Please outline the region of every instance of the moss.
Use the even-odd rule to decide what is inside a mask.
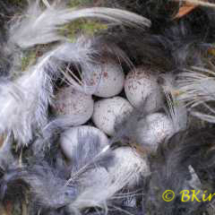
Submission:
[[[80,33],[82,33],[89,36],[92,36],[97,33],[101,31],[107,30],[107,25],[99,22],[97,21],[89,20],[85,20],[81,19],[83,20],[78,20],[69,24],[68,24],[64,26],[60,29],[60,34],[61,34],[66,37],[71,41],[74,41],[76,35]]]
[[[13,205],[11,213],[13,215],[21,215],[22,213],[21,202],[17,202],[17,203]]]
[[[215,49],[214,48],[210,48],[209,50],[208,48],[208,54],[211,55],[215,56]]]
[[[15,6],[23,6],[28,2],[25,0],[8,0],[9,3],[14,5]]]
[[[23,71],[27,70],[25,69],[36,62],[36,60],[37,54],[35,50],[31,50],[31,51],[26,52],[21,59],[21,70]]]
[[[93,4],[95,1],[93,0],[70,0],[68,5],[70,6],[68,7],[77,7],[89,5]]]
[[[9,0],[10,3],[19,4],[23,3],[24,2],[26,1],[24,0]]]

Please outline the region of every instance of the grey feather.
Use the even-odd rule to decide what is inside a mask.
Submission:
[[[170,117],[172,120],[175,132],[176,133],[187,128],[188,120],[188,116],[186,108],[184,103],[182,102],[184,101],[179,100],[177,96],[177,86],[176,81],[173,75],[169,74],[165,74],[160,77],[162,80],[162,88],[166,98],[168,107],[167,112]]]
[[[113,164],[107,169],[100,167],[96,168],[83,176],[86,178],[82,178],[80,182],[81,187],[80,194],[78,195],[76,200],[69,205],[69,208],[72,212],[75,209],[81,209],[89,207],[99,207],[104,209],[109,206],[111,206],[111,200],[114,200],[114,196],[122,189],[128,187],[130,188],[138,184],[141,177],[145,177],[150,174],[147,163],[145,159],[140,157],[136,151],[128,147],[120,148],[113,151]]]
[[[0,151],[0,167],[7,167],[13,164],[14,162],[15,164],[15,159],[12,153],[13,136],[9,133],[4,139],[3,145],[1,146]]]

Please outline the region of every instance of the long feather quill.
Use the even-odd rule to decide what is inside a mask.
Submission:
[[[34,46],[38,44],[45,44],[57,41],[61,41],[67,39],[59,35],[58,30],[61,25],[74,21],[81,18],[96,18],[104,20],[112,23],[119,24],[127,25],[137,27],[150,27],[151,23],[148,19],[133,13],[126,11],[118,9],[109,8],[97,7],[83,9],[69,9],[62,6],[52,5],[44,10],[40,6],[38,2],[30,5],[25,15],[13,24],[11,27],[9,35],[9,45],[14,44],[24,49]]]

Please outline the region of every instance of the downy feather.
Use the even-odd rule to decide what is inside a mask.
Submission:
[[[89,62],[90,56],[94,53],[91,47],[91,43],[81,39],[74,43],[66,43],[58,46],[53,50],[47,53],[39,59],[37,64],[30,68],[23,75],[13,82],[9,82],[5,84],[1,83],[0,100],[0,133],[12,131],[15,139],[20,144],[28,145],[33,138],[36,131],[41,134],[41,130],[48,124],[48,108],[51,103],[54,96],[54,81],[58,78],[63,78],[64,75],[60,68],[63,63],[73,62],[74,63],[80,63]],[[75,118],[71,119],[75,121]]]
[[[72,212],[75,209],[81,209],[89,207],[99,207],[104,209],[107,207],[111,206],[111,200],[114,200],[114,196],[120,191],[124,188],[128,187],[129,188],[135,187],[139,182],[141,177],[145,177],[150,174],[145,158],[143,158],[133,149],[129,147],[114,149],[113,154],[113,164],[108,167],[107,169],[99,167],[84,175],[86,178],[80,182],[82,188],[77,198],[74,202],[69,205],[69,208]]]

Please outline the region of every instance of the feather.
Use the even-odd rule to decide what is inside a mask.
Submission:
[[[185,105],[190,108],[189,109],[190,113],[200,119],[211,123],[215,123],[215,118],[214,116],[215,112],[214,108],[210,104],[210,102],[213,102],[215,98],[214,96],[215,90],[215,80],[214,75],[215,75],[213,71],[207,69],[195,67],[193,67],[192,70],[187,70],[181,74],[179,76],[179,80],[177,81],[179,96],[178,94],[178,99],[183,102],[187,104]],[[206,113],[204,112],[200,109],[201,110],[195,109],[199,107],[199,106],[204,108],[208,112]]]
[[[84,135],[80,133],[79,132],[78,139],[78,143],[74,148],[74,157],[72,160],[72,171],[71,175],[76,174],[80,174],[80,170],[85,169],[85,171],[91,168],[99,167],[100,166],[105,167],[107,168],[110,164],[111,166],[111,160],[113,157],[112,153],[109,151],[108,153],[108,149],[111,147],[106,143],[102,142],[100,138],[92,133],[88,132],[90,133],[88,133]],[[101,156],[101,159],[98,158]],[[84,168],[87,167],[86,169]]]
[[[80,190],[83,185],[78,182],[84,179],[83,175],[87,175],[91,171],[97,167],[104,168],[112,164],[110,163],[112,158],[111,153],[103,149],[98,141],[98,139],[91,135],[89,135],[83,139],[80,135],[79,139],[80,145],[77,146],[76,152],[72,164],[68,166],[55,164],[45,161],[49,159],[51,151],[49,152],[48,159],[45,157],[41,158],[40,154],[36,154],[34,157],[34,162],[31,162],[28,166],[24,165],[19,171],[15,167],[13,175],[14,179],[13,181],[9,181],[5,184],[11,183],[9,184],[15,185],[16,183],[15,179],[17,178],[27,185],[29,189],[30,197],[32,204],[33,211],[54,211],[64,207],[70,204],[79,196]],[[72,180],[67,180],[71,172],[73,176]],[[57,157],[57,153],[55,153],[55,159],[59,159]],[[8,194],[11,190],[5,189]],[[86,138],[88,147],[83,147],[87,145],[86,144]],[[102,155],[103,159],[98,159]],[[87,187],[87,183],[85,183],[85,187]],[[22,173],[21,176],[18,172]],[[10,172],[5,172],[8,174]]]
[[[1,167],[1,172],[2,174],[0,178],[0,200],[4,203],[8,201],[10,201],[12,202],[18,199],[20,200],[20,198],[23,199],[26,191],[28,188],[28,186],[23,179],[26,174],[26,170],[25,172],[22,168],[20,168],[15,164],[4,168],[2,169]]]
[[[11,164],[15,163],[15,159],[12,153],[12,149],[13,137],[11,134],[8,134],[4,139],[3,144],[0,149],[0,167],[2,168],[6,168],[10,166]]]
[[[120,148],[113,151],[114,158],[113,164],[108,167],[108,169],[101,168],[96,168],[87,174],[84,174],[85,179],[82,179],[80,183],[82,188],[79,195],[75,201],[69,205],[69,209],[73,212],[76,208],[81,209],[88,207],[97,207],[106,208],[106,206],[111,206],[110,202],[118,192],[127,186],[131,188],[138,184],[141,176],[145,176],[149,175],[149,170],[145,160],[138,155],[134,150],[128,147],[129,148]]]
[[[41,163],[43,164],[37,164],[31,167],[27,168],[28,174],[24,179],[30,186],[31,188],[31,194],[35,202],[34,201],[34,206],[35,208],[50,209],[57,209],[62,207],[75,199],[78,193],[78,187],[72,186],[66,186],[66,179],[59,174],[60,173],[59,169],[55,169],[45,163]]]
[[[189,130],[177,133],[171,138],[161,144],[155,155],[150,156],[150,160],[152,172],[150,180],[147,186],[149,189],[144,196],[145,206],[143,206],[149,210],[154,211],[153,207],[156,207],[155,211],[162,211],[158,214],[184,214],[182,215],[192,214],[201,209],[204,211],[206,207],[211,202],[204,202],[204,204],[194,201],[189,201],[185,203],[181,201],[181,196],[180,192],[185,189],[210,190],[210,194],[214,192],[213,180],[214,176],[214,170],[213,172],[214,164],[214,129],[201,129],[199,130]],[[172,189],[175,193],[175,197],[173,201],[166,203],[161,197],[164,191]],[[200,194],[199,197],[201,199]]]
[[[105,8],[97,8],[75,9],[77,10],[65,8],[61,6],[52,5],[44,10],[39,6],[39,2],[37,0],[36,3],[30,5],[25,15],[21,19],[17,21],[11,26],[9,39],[8,43],[17,45],[21,48],[25,49],[34,46],[38,44],[44,44],[59,41],[66,40],[57,33],[59,26],[78,19],[83,18],[97,18],[105,20],[113,23],[129,25],[137,27],[138,26],[145,26],[149,27],[151,22],[147,19],[130,12],[117,9]]]
[[[27,145],[31,141],[33,137],[33,131],[34,129],[43,127],[46,123],[47,119],[47,107],[50,101],[50,94],[52,94],[52,87],[50,77],[45,70],[47,69],[47,63],[50,56],[46,56],[37,65],[24,75],[18,79],[15,83],[11,82],[6,85],[1,86],[1,98],[0,96],[1,104],[0,117],[1,121],[0,128],[1,133],[8,131],[12,131],[15,139],[19,142],[18,143]]]
[[[175,132],[176,133],[182,130],[185,130],[187,126],[188,120],[187,111],[185,106],[182,101],[181,101],[177,98],[176,82],[173,75],[169,74],[165,74],[161,76],[160,79],[162,79],[162,85],[163,91],[166,97],[168,108],[167,112],[172,120]]]
[[[62,207],[72,201],[76,197],[77,193],[77,189],[72,186],[66,186],[66,179],[59,175],[59,170],[53,168],[43,161],[42,163],[32,165],[28,167],[26,166],[19,168],[16,166],[11,166],[3,171],[3,175],[0,179],[0,188],[1,200],[14,202],[14,199],[20,196],[20,195],[24,196],[28,192],[30,198],[32,202],[31,205],[35,211],[40,210],[53,209],[57,209]]]
[[[213,3],[208,2],[204,0],[182,0],[184,1],[191,4],[199,6],[207,7],[211,7],[214,8],[215,6],[215,4]]]
[[[141,177],[145,177],[150,173],[145,158],[140,157],[136,151],[128,147],[112,150],[110,146],[103,147],[103,144],[99,143],[97,138],[89,134],[89,135],[83,137],[80,135],[77,146],[74,146],[74,157],[72,161],[71,172],[71,178],[67,181],[66,186],[76,186],[78,193],[75,199],[66,206],[71,213],[90,207],[98,207],[105,208],[118,192],[125,187],[135,187],[139,182]]]

